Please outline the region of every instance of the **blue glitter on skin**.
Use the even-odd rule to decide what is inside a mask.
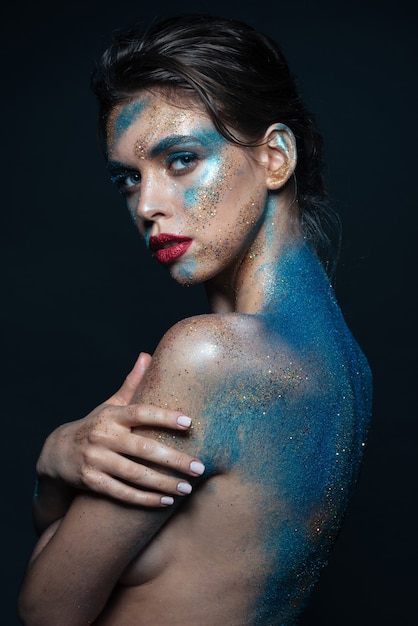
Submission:
[[[185,259],[182,264],[179,268],[178,273],[179,278],[183,280],[186,285],[191,279],[196,270],[197,263],[196,263],[195,259],[191,258],[189,259]]]
[[[202,450],[207,472],[234,471],[234,467],[264,494],[266,514],[261,513],[257,535],[264,538],[265,578],[255,609],[255,624],[279,623],[290,624],[296,619],[295,606],[304,607],[312,587],[326,563],[327,557],[342,521],[358,472],[371,411],[371,376],[368,364],[346,325],[326,276],[316,257],[306,243],[297,248],[290,247],[274,268],[275,292],[268,297],[260,314],[251,317],[260,327],[254,334],[252,361],[253,377],[249,380],[247,370],[239,365],[239,350],[231,347],[227,364],[223,362],[222,384],[217,396],[215,416],[213,402],[207,398],[208,411],[207,420],[217,424],[204,435]],[[283,503],[273,515],[269,510],[269,503]],[[258,451],[249,456],[247,450]]]
[[[276,235],[275,230],[273,226],[276,212],[275,201],[274,197],[270,192],[267,197],[266,204],[264,211],[265,220],[264,220],[267,225],[266,232],[266,246],[271,249],[274,245],[276,239]],[[260,268],[258,272],[264,268]]]
[[[141,98],[140,100],[136,100],[125,106],[117,116],[114,122],[112,131],[113,133],[112,142],[116,142],[120,140],[122,136],[128,129],[139,117],[151,98]]]
[[[218,175],[222,160],[221,150],[229,144],[220,134],[215,131],[205,131],[196,134],[200,140],[202,145],[211,152],[206,158],[206,167],[199,181],[192,187],[185,192],[185,210],[189,209],[195,206],[200,200],[201,193],[204,186],[214,182],[214,177]]]

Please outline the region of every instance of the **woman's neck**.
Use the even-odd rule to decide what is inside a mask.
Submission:
[[[303,238],[301,234],[297,203],[293,201],[293,193],[283,193],[279,195],[271,194],[268,198],[265,211],[256,236],[240,259],[236,259],[232,265],[205,284],[210,308],[213,313],[228,313],[235,312],[249,314],[255,314],[261,311],[265,303],[277,289],[277,269],[280,259],[290,248],[301,245]]]

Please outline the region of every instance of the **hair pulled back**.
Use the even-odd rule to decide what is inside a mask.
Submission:
[[[144,31],[135,26],[117,33],[95,68],[92,78],[92,87],[99,104],[99,127],[103,139],[109,114],[116,105],[129,100],[142,89],[182,90],[201,101],[218,131],[229,141],[249,146],[259,144],[270,125],[279,122],[287,125],[295,135],[297,147],[296,185],[295,192],[299,207],[303,234],[309,239],[327,267],[329,263],[330,241],[325,228],[332,222],[322,170],[322,139],[316,129],[314,121],[301,99],[283,53],[273,40],[240,21],[200,14],[191,14],[167,19],[153,25]]]

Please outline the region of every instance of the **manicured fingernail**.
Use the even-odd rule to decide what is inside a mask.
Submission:
[[[205,470],[205,466],[201,463],[196,461],[192,461],[190,465],[190,471],[198,475],[202,475],[203,474]]]
[[[186,495],[190,494],[192,490],[192,486],[188,483],[184,482],[180,482],[177,486],[177,490],[181,493]]]
[[[185,426],[183,427],[188,427],[190,426],[192,422],[191,418],[190,418],[186,416],[182,415],[178,417],[177,420],[178,425]]]
[[[161,503],[162,505],[169,506],[173,504],[174,502],[174,498],[170,496],[164,496],[162,497],[161,498]]]

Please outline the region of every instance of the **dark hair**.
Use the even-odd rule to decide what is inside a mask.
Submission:
[[[273,40],[240,21],[200,14],[193,14],[166,19],[149,27],[145,32],[136,26],[117,33],[95,68],[92,78],[92,86],[99,103],[99,129],[104,139],[107,118],[115,105],[130,100],[140,89],[157,88],[183,90],[202,101],[216,128],[229,141],[248,146],[258,144],[269,126],[277,121],[286,124],[296,137],[298,159],[295,173],[297,197],[303,234],[310,240],[328,270],[333,271],[331,239],[326,230],[332,225],[333,214],[329,208],[327,192],[323,177],[322,139],[316,129],[314,121],[301,99],[283,54],[278,46]],[[233,131],[245,137],[246,141],[238,140]]]

